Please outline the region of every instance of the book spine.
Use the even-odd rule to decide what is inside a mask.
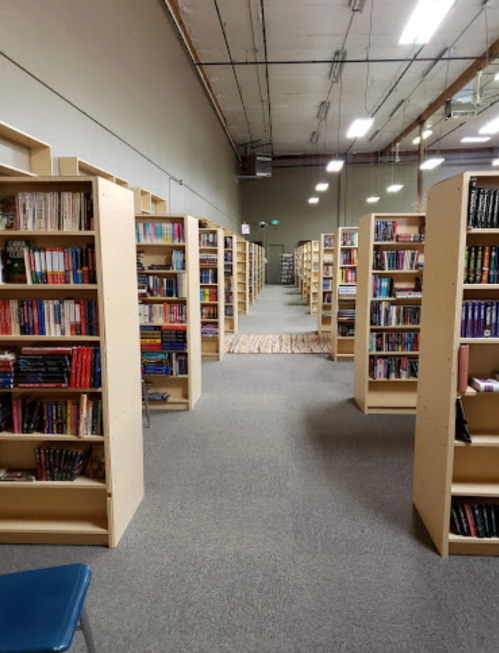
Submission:
[[[469,366],[469,345],[460,345],[458,355],[458,392],[465,393],[468,386]]]

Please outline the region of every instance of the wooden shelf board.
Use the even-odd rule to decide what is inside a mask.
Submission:
[[[499,236],[499,229],[495,228],[479,228],[475,229],[471,228],[467,228],[467,235],[491,235],[498,234]]]
[[[142,274],[152,274],[156,275],[173,274],[185,273],[185,270],[164,270],[148,269],[144,270],[140,269],[137,269],[137,273]]]
[[[403,379],[374,379],[368,378],[368,382],[371,383],[409,383],[407,382],[413,383],[417,383],[419,379],[415,378]]]
[[[37,230],[30,231],[28,230],[0,230],[0,236],[5,238],[18,237],[28,238],[41,237],[53,238],[56,237],[82,237],[95,236],[95,231],[59,231]]]
[[[486,395],[491,394],[495,394],[493,393],[478,393],[475,389],[470,386],[468,386],[465,392],[457,392],[458,397],[459,396],[472,397],[479,395],[478,394]]]
[[[372,270],[372,274],[396,274],[400,275],[404,274],[407,275],[422,274],[423,270],[415,269],[417,270]]]
[[[370,331],[386,331],[407,330],[405,329],[414,330],[419,330],[421,325],[408,325],[386,326],[371,326],[369,327]]]
[[[451,487],[451,494],[454,496],[465,496],[488,497],[499,497],[499,483],[467,482],[452,482]]]
[[[340,340],[355,340],[355,336],[337,336],[337,339]]]
[[[18,441],[20,442],[25,441],[27,442],[44,440],[51,441],[57,441],[64,442],[68,441],[87,442],[104,442],[104,437],[101,435],[87,435],[81,438],[74,435],[52,434],[45,434],[37,432],[26,434],[18,434],[10,432],[2,432],[0,435],[0,441]]]
[[[499,284],[463,284],[463,291],[472,291],[470,290],[477,291],[498,290],[499,288]]]
[[[187,301],[187,298],[183,297],[155,297],[143,296],[139,295],[139,301],[147,301],[155,303],[174,302],[183,301]]]
[[[421,301],[422,297],[423,296],[412,296],[408,297],[384,297],[370,298],[370,302],[388,301],[392,302],[395,301]]]
[[[0,533],[39,534],[48,534],[52,533],[60,535],[107,535],[108,531],[104,521],[85,519],[71,519],[61,518],[60,520],[52,519],[38,519],[34,518],[18,519],[5,519],[0,517]]]
[[[103,391],[101,389],[83,388],[20,388],[16,387],[11,389],[0,389],[0,393],[37,394],[58,394],[69,393],[73,394],[82,393],[100,393]]]
[[[488,344],[492,345],[499,344],[499,338],[461,338],[459,342],[461,343],[459,344]]]
[[[36,177],[36,174],[22,169],[17,167],[2,163],[0,163],[0,174],[15,177]]]
[[[424,246],[425,242],[409,242],[387,241],[374,241],[373,244],[375,246],[399,247],[404,249],[415,248]]]
[[[26,342],[24,343],[32,342],[56,342],[60,343],[69,342],[100,342],[100,336],[44,336],[26,335],[24,336],[0,335],[0,342]]]
[[[158,247],[164,248],[167,247],[172,247],[176,248],[181,247],[185,247],[185,243],[150,243],[138,242],[136,243],[138,250],[139,248],[148,247],[153,247],[151,248]]]
[[[419,356],[419,351],[415,352],[407,351],[398,351],[394,352],[386,351],[379,352],[373,351],[369,351],[369,356],[390,356],[388,357],[395,356]]]
[[[102,481],[88,478],[89,477],[81,476],[73,481],[45,481],[23,482],[0,482],[0,492],[2,488],[11,488],[44,490],[49,489],[73,489],[82,490],[80,489],[91,490],[106,491],[106,483]]]
[[[471,435],[472,443],[467,443],[456,440],[454,442],[454,446],[459,447],[499,447],[499,435]]]

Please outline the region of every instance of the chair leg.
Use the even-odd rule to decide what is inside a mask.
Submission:
[[[83,634],[87,647],[89,653],[97,653],[93,636],[88,615],[84,604],[80,616],[80,622]]]

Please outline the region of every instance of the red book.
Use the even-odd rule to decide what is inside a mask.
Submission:
[[[29,250],[30,265],[32,278],[31,281],[33,284],[37,284],[36,269],[35,258],[34,253],[32,249]]]
[[[472,510],[470,505],[468,504],[464,504],[464,508],[472,537],[477,537],[477,533],[475,524]]]
[[[468,384],[469,370],[469,345],[460,345],[458,353],[458,392],[466,392]]]
[[[80,309],[81,331],[81,335],[87,335],[87,326],[85,316],[85,301],[81,300],[80,303]]]
[[[68,283],[71,283],[72,267],[71,269],[69,258],[69,253],[68,248],[64,248],[64,260],[65,278],[66,276],[65,281],[68,281]],[[67,278],[66,275],[70,275]]]
[[[86,388],[86,378],[87,356],[87,347],[82,347],[81,350],[81,378],[79,387]]]
[[[72,352],[71,363],[70,384],[69,384],[72,388],[76,387],[75,382],[76,382],[77,366],[77,352],[78,348],[77,347],[73,347]]]
[[[1,299],[0,304],[0,334],[3,335],[7,335],[6,323],[5,316],[5,301]]]
[[[28,313],[28,309],[27,304],[25,301],[23,304],[23,325],[25,328],[29,324]]]
[[[34,302],[33,303],[33,313],[34,333],[35,335],[39,335],[39,325],[38,306],[38,302],[36,301]]]
[[[67,383],[20,383],[16,386],[19,388],[65,388],[69,387]]]
[[[72,351],[72,347],[37,347],[25,346],[27,347],[22,347],[21,352],[23,354],[29,354],[33,355],[37,354],[48,355],[71,355]]]
[[[14,432],[15,434],[19,434],[19,415],[18,411],[19,411],[18,403],[19,403],[17,399],[13,399],[13,420]]]
[[[82,368],[82,349],[80,346],[77,350],[77,359],[76,378],[76,382],[75,387],[79,388],[80,386],[81,388]]]
[[[92,351],[92,347],[88,347],[87,349],[86,347],[86,380],[85,387],[87,388],[91,387],[91,373]]]

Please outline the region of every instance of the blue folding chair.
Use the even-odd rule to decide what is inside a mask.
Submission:
[[[0,576],[0,653],[47,653],[55,651],[67,651],[72,645],[74,634],[80,624],[89,653],[97,653],[88,617],[84,603],[92,574],[89,568],[82,564],[69,565],[9,574]]]

